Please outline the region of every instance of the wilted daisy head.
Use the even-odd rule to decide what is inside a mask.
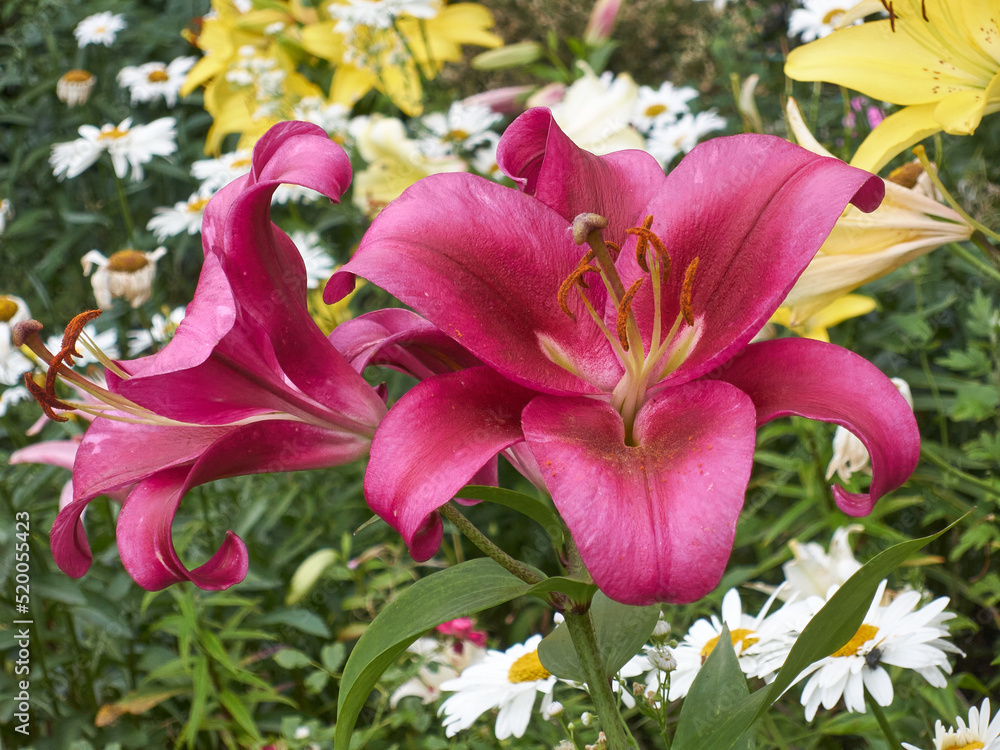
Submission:
[[[96,77],[87,70],[79,69],[74,69],[68,71],[61,76],[57,82],[56,93],[59,100],[71,107],[77,106],[86,102],[96,82]]]
[[[166,254],[166,248],[161,246],[154,251],[148,253],[129,248],[116,252],[109,258],[95,249],[87,253],[82,259],[84,274],[90,276],[97,304],[103,311],[113,308],[113,298],[118,297],[125,298],[135,309],[151,298],[156,262],[159,258]],[[91,271],[96,268],[91,277]]]

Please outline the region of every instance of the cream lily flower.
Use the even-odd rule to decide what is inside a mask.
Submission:
[[[928,178],[911,164],[887,179],[885,198],[879,208],[869,214],[863,214],[849,205],[828,238],[787,296],[783,306],[790,311],[787,319],[775,321],[794,329],[806,325],[809,319],[855,288],[887,274],[906,263],[947,243],[967,241],[974,231],[958,213],[935,199],[934,189]],[[798,144],[817,154],[832,156],[809,132],[794,99],[789,98],[787,109],[789,126]],[[913,180],[914,171],[920,176]]]
[[[866,296],[854,294],[846,294],[808,317],[804,319],[798,318],[793,325],[793,312],[790,307],[782,306],[771,316],[771,322],[790,328],[799,336],[829,342],[830,340],[828,329],[849,319],[867,314],[876,308],[875,300]]]
[[[886,101],[905,107],[884,120],[862,143],[851,164],[876,172],[898,154],[936,132],[963,135],[974,133],[984,115],[1000,111],[1000,42],[995,19],[1000,6],[996,0],[894,0],[885,4],[890,17],[838,30],[828,36],[793,50],[786,61],[785,74],[794,80],[832,82],[861,92],[874,99]]]
[[[349,129],[359,153],[369,166],[355,175],[353,185],[353,202],[372,218],[407,188],[418,180],[431,174],[468,171],[466,163],[458,158],[447,156],[433,158],[422,152],[418,142],[407,137],[404,124],[399,119],[373,115],[369,117],[359,117],[352,120]]]

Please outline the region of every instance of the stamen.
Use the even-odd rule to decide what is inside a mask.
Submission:
[[[648,248],[650,231],[653,219],[653,215],[649,215],[643,221],[641,227],[634,227],[626,229],[626,234],[631,234],[637,236],[636,253],[636,259],[637,263],[644,273],[649,273],[649,269],[646,260],[646,256]]]
[[[643,280],[641,277],[635,281],[625,293],[618,307],[616,325],[616,331],[619,341],[626,352],[629,351],[629,345],[627,332],[628,322],[628,317],[632,300],[640,287]]]
[[[605,244],[608,250],[611,257],[612,262],[615,262],[620,254],[621,250],[620,246],[615,243],[611,241],[605,240]]]
[[[685,321],[690,326],[694,326],[694,319],[692,301],[693,282],[700,258],[696,256],[690,263],[685,271],[680,301],[681,311]]]
[[[584,256],[584,258],[574,271],[562,282],[557,295],[558,303],[562,311],[575,321],[575,316],[568,306],[568,297],[575,285],[578,285],[583,288],[590,288],[583,278],[583,274],[590,271],[599,272],[598,268],[588,264],[588,256]],[[588,255],[592,257],[592,250]]]
[[[53,410],[56,408],[69,411],[73,410],[74,407],[61,401],[36,382],[30,373],[24,373],[23,377],[25,386],[41,407],[46,417],[53,421],[60,422],[67,422],[69,418],[56,414]]]

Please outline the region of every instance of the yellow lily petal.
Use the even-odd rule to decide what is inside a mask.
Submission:
[[[360,69],[347,65],[340,65],[335,70],[330,89],[330,101],[344,105],[349,108],[366,93],[376,86],[377,80],[374,74],[369,71]]]
[[[889,20],[871,22],[838,30],[827,36],[793,50],[786,59],[785,72],[788,77],[801,81],[828,81],[863,93],[872,98],[902,105],[920,104],[935,101],[952,92],[972,88],[982,88],[986,83],[981,76],[960,69],[910,35],[900,31],[898,19],[896,33],[891,30]]]
[[[301,42],[304,49],[311,54],[339,65],[343,58],[345,47],[342,36],[333,30],[337,22],[331,21],[324,21],[305,26],[301,33]]]
[[[866,138],[859,147],[851,161],[851,165],[876,173],[896,156],[925,138],[942,130],[941,123],[935,118],[936,102],[906,107],[883,120]]]
[[[847,294],[818,312],[810,319],[810,323],[817,328],[830,328],[849,319],[867,314],[875,310],[877,305],[874,299],[863,295],[853,294]]]
[[[414,57],[421,64],[433,64],[439,70],[443,62],[462,60],[461,45],[466,44],[492,48],[502,46],[502,38],[488,31],[494,24],[493,14],[486,8],[476,3],[458,3],[445,6],[437,16],[424,22],[413,18],[400,18],[397,23],[407,42]]]

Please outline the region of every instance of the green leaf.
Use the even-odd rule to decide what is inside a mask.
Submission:
[[[910,556],[960,522],[960,519],[941,531],[926,537],[901,543],[884,550],[851,576],[812,619],[797,639],[783,666],[770,686],[763,688],[729,705],[715,724],[707,728],[696,742],[674,743],[673,750],[697,750],[708,747],[724,750],[737,746],[738,741],[793,682],[806,667],[838,650],[854,636],[861,624],[880,582]]]
[[[228,690],[222,690],[219,696],[220,702],[241,729],[256,740],[260,740],[261,736],[248,709],[240,700],[238,696]]]
[[[334,644],[325,646],[321,649],[321,660],[324,668],[331,673],[336,673],[344,663],[345,655],[345,645],[339,642]]]
[[[298,669],[307,667],[312,665],[312,661],[307,654],[292,648],[285,648],[275,653],[272,657],[277,664],[285,669]]]
[[[728,628],[724,625],[716,645],[698,673],[685,699],[672,747],[706,747],[701,738],[708,734],[711,728],[718,725],[731,706],[747,700],[750,694],[746,678],[739,665]],[[753,731],[748,729],[733,746],[745,750],[753,747]]]
[[[256,625],[282,624],[287,625],[307,634],[323,638],[330,638],[331,634],[325,622],[316,613],[303,609],[285,609],[267,614],[255,621]]]
[[[564,576],[554,576],[545,579],[541,582],[530,587],[525,594],[535,595],[547,602],[550,598],[538,595],[548,592],[559,592],[564,594],[581,607],[589,606],[598,588],[592,583]]]
[[[488,486],[468,485],[458,492],[457,496],[469,499],[481,500],[498,504],[516,511],[527,516],[538,523],[548,534],[556,547],[560,547],[564,540],[563,526],[557,513],[547,504],[541,500],[515,491]]]
[[[490,558],[476,558],[437,572],[416,582],[385,607],[366,630],[352,651],[343,672],[339,694],[335,741],[337,747],[348,747],[357,718],[372,689],[382,674],[417,637],[441,623],[510,601],[526,593],[530,585],[514,576]]]
[[[608,675],[616,675],[623,665],[639,652],[655,626],[660,610],[659,605],[640,607],[626,605],[613,601],[599,591],[594,596],[590,611],[604,668]],[[585,683],[586,678],[571,640],[568,628],[561,624],[540,642],[538,652],[539,658],[546,670],[558,677]]]

